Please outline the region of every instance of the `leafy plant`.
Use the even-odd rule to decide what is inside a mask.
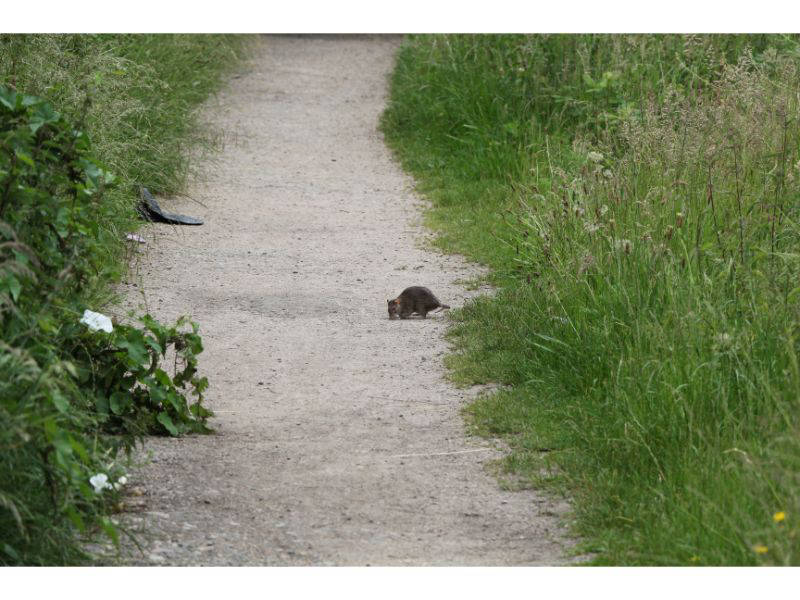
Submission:
[[[79,321],[84,309],[106,306],[113,294],[110,285],[126,270],[124,234],[138,227],[135,208],[138,184],[168,195],[181,192],[190,173],[188,148],[206,152],[218,142],[213,128],[199,127],[196,106],[221,86],[225,74],[245,55],[249,36],[180,35],[0,35],[0,342],[0,564],[71,564],[89,561],[76,534],[104,532],[115,540],[120,533],[109,516],[126,463],[116,455],[131,448],[144,433],[171,434],[207,430],[208,411],[201,405],[206,382],[197,373],[197,356],[202,348],[196,325],[185,319],[167,327],[145,316],[134,325],[118,324],[111,333],[90,331]]]
[[[117,542],[119,533],[108,517],[111,499],[97,483],[110,476],[122,478],[123,468],[115,459],[119,449],[129,453],[143,435],[208,432],[207,419],[212,413],[201,405],[208,380],[197,375],[197,357],[203,348],[197,325],[182,317],[172,326],[164,326],[147,314],[139,320],[143,326],[118,325],[109,333],[90,330],[78,320],[99,281],[106,280],[114,267],[107,259],[107,248],[121,243],[115,228],[114,205],[106,202],[105,193],[115,184],[115,177],[94,158],[89,137],[41,99],[0,85],[0,340],[0,564],[53,564],[79,562],[86,559],[75,539],[75,532],[104,531]],[[171,375],[161,367],[168,355],[174,361]]]
[[[24,247],[35,251],[39,277],[24,303],[35,302],[36,297],[47,297],[41,290],[56,289],[62,294],[71,292],[69,286],[79,286],[101,268],[99,249],[105,240],[100,227],[109,220],[108,209],[101,201],[104,189],[113,183],[114,178],[90,153],[91,144],[85,133],[73,127],[44,100],[0,86],[0,132],[2,136],[0,158],[0,219],[5,222],[4,231],[7,238],[24,240]],[[8,272],[3,284],[18,303],[22,283]],[[31,253],[20,253],[22,246],[15,249],[17,268],[26,271],[31,258]]]
[[[138,435],[149,434],[165,434],[176,436],[186,433],[208,433],[207,418],[213,413],[202,406],[203,393],[208,385],[207,378],[197,376],[197,355],[203,350],[197,324],[182,317],[174,325],[167,327],[146,314],[140,321],[145,327],[141,329],[130,325],[117,325],[109,336],[97,336],[99,340],[91,352],[92,371],[86,375],[91,381],[94,392],[94,406],[106,431]],[[174,372],[170,374],[160,367],[170,351],[173,355]],[[197,399],[190,405],[187,400],[189,394]],[[181,331],[182,326],[189,324],[191,331]]]

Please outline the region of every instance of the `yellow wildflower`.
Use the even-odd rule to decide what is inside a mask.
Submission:
[[[780,512],[776,512],[773,516],[773,520],[777,523],[778,523],[784,520],[786,516],[785,512],[781,511]]]
[[[760,544],[756,544],[758,545],[753,546],[753,550],[758,554],[764,554],[768,552],[768,547],[765,546]]]

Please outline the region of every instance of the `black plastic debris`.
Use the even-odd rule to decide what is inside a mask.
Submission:
[[[173,224],[194,225],[203,225],[203,220],[193,217],[172,213],[168,213],[164,212],[147,188],[141,186],[140,190],[141,202],[139,206],[139,212],[146,220]]]

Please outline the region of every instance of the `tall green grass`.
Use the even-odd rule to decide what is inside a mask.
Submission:
[[[441,232],[439,244],[492,266],[498,295],[475,301],[456,313],[452,335],[461,351],[449,358],[455,380],[465,383],[497,381],[513,387],[478,400],[467,411],[477,432],[507,437],[513,449],[504,466],[526,485],[556,484],[574,499],[577,532],[600,564],[673,564],[732,565],[800,563],[800,483],[797,472],[800,449],[798,343],[798,197],[800,193],[800,54],[796,37],[780,36],[581,36],[422,36],[409,39],[400,52],[392,83],[392,100],[383,122],[390,145],[434,202],[428,221]]]
[[[248,38],[233,36],[139,35],[0,35],[0,118],[0,404],[0,564],[57,565],[91,562],[83,544],[102,531],[116,541],[121,531],[110,516],[119,491],[113,487],[125,473],[126,459],[121,453],[148,431],[204,431],[207,412],[200,405],[206,380],[196,375],[196,356],[203,348],[195,326],[190,332],[165,327],[145,317],[143,329],[118,324],[112,334],[91,334],[79,321],[84,308],[100,309],[112,296],[111,284],[126,270],[124,232],[135,230],[139,184],[165,194],[180,193],[188,178],[190,156],[213,147],[214,133],[198,129],[195,108],[221,85],[226,74],[246,55]],[[157,366],[170,344],[176,346],[185,368],[172,377]],[[89,481],[98,472],[110,478],[106,491]],[[189,390],[198,397],[190,407],[184,398]]]

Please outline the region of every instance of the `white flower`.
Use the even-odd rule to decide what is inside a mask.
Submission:
[[[725,332],[717,335],[714,339],[716,350],[725,352],[724,351],[733,349],[734,343],[734,339],[729,333]]]
[[[593,233],[600,229],[600,227],[598,224],[590,222],[585,222],[584,224],[584,228],[587,233]]]
[[[87,325],[91,331],[103,330],[108,333],[113,332],[113,327],[111,319],[105,315],[91,311],[86,309],[80,322]]]
[[[121,487],[127,483],[127,477],[125,476],[121,476],[113,486],[115,490],[119,490]]]
[[[601,153],[594,151],[588,153],[588,158],[593,162],[598,163],[602,161],[604,157]]]
[[[108,476],[104,473],[99,473],[91,477],[89,481],[94,488],[95,493],[99,494],[104,490],[112,487],[108,482]]]

